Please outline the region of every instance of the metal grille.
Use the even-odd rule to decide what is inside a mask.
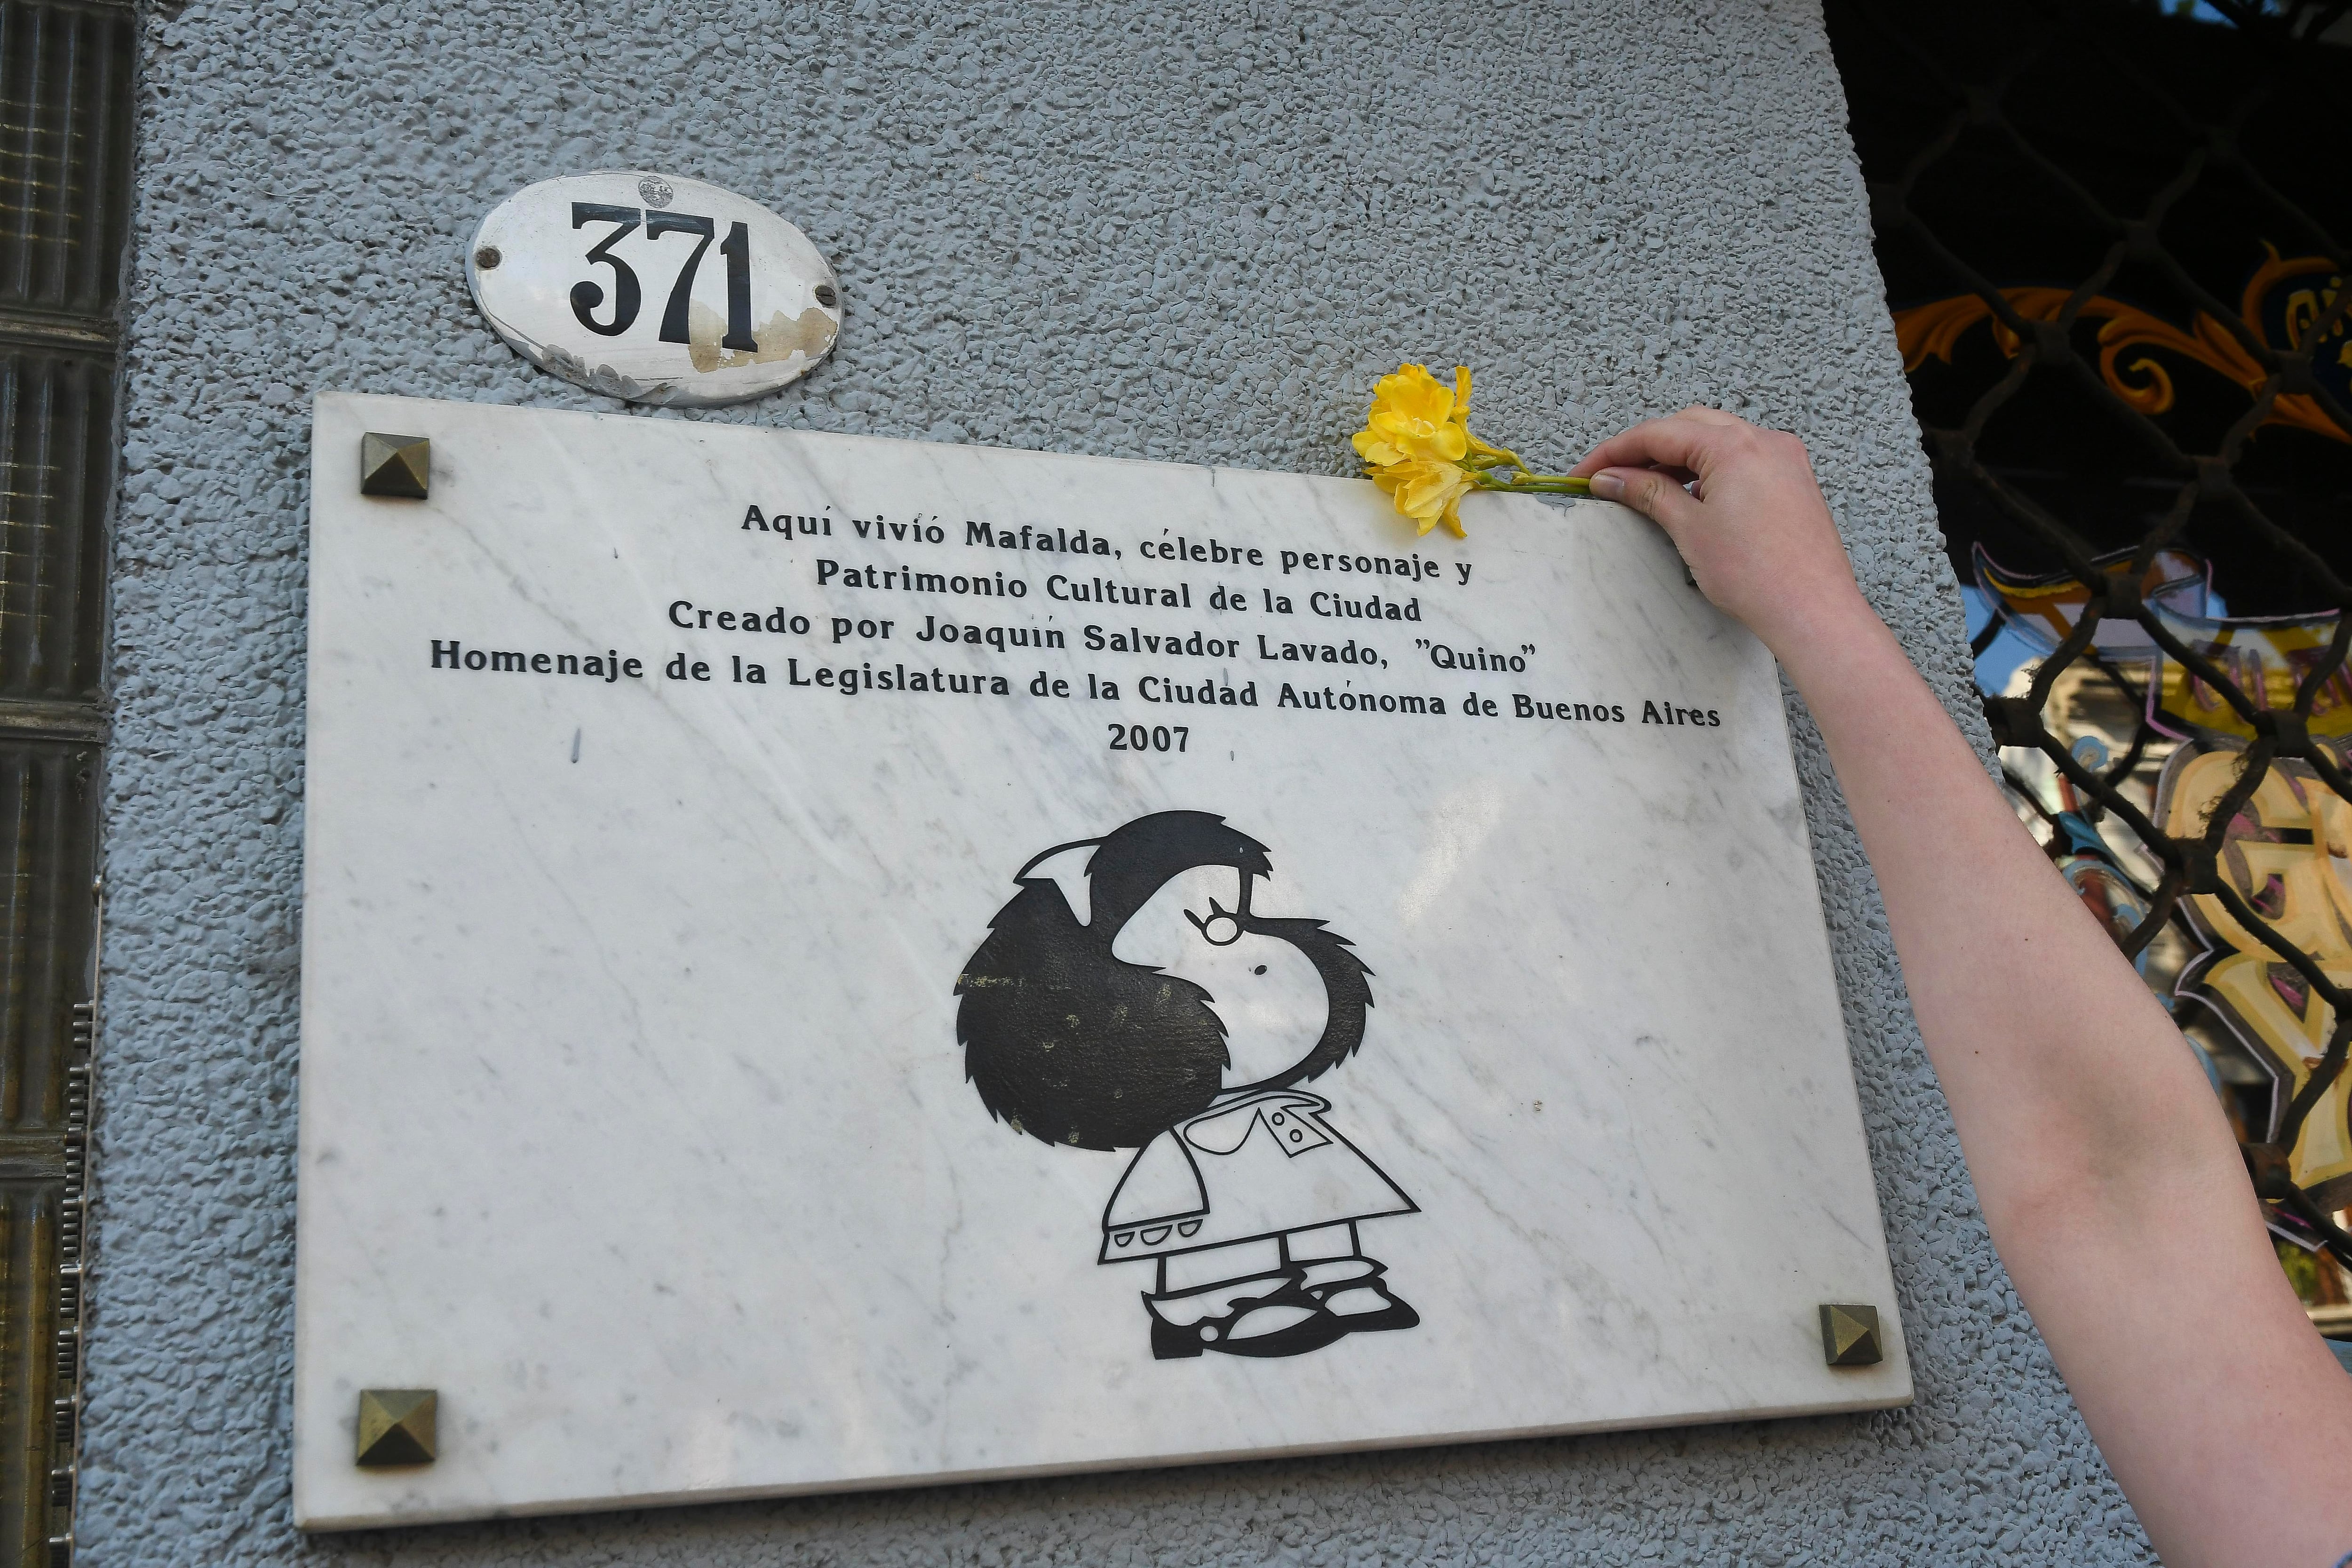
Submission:
[[[2200,26],[2122,5],[1990,5],[1940,18],[1869,0],[1832,0],[1830,26],[1849,90],[1881,257],[1890,278],[1944,279],[1947,298],[1893,302],[1948,534],[1975,540],[1971,572],[1992,612],[1975,647],[2038,619],[2042,654],[1985,703],[2012,794],[2053,856],[2190,1031],[2252,1057],[2269,1079],[2266,1102],[2241,1111],[2208,1055],[2274,1230],[2352,1268],[2352,1240],[2337,1215],[2352,1198],[2352,266],[2343,187],[2309,177],[2296,126],[2328,116],[2352,53],[2315,40],[2339,30],[2346,5],[2231,6],[2241,30]],[[2269,242],[2232,299],[2212,283],[2213,214],[2225,211],[2246,242]],[[2267,615],[2215,614],[2196,552],[2224,551]],[[1952,193],[1962,178],[2001,188],[2012,213],[1972,231]],[[2032,558],[2031,572],[2005,571],[1983,547],[1985,537]],[[2053,130],[2062,99],[2076,131]]]
[[[41,1148],[56,1152],[56,1130],[67,1127],[74,1096],[68,1074],[87,1066],[88,1018],[76,1011],[89,1001],[97,931],[89,868],[95,857],[100,752],[95,747],[37,742],[0,742],[0,860],[10,875],[0,886],[0,1172],[13,1152],[7,1140],[31,1134]],[[41,1173],[59,1176],[61,1166]]]
[[[100,697],[103,658],[107,537],[95,521],[103,518],[114,475],[113,370],[110,354],[0,344],[0,472],[7,480],[0,495],[0,696],[88,704]]]
[[[131,145],[130,115],[134,22],[124,6],[12,4],[0,8],[0,308],[76,317],[110,316],[118,300],[128,204],[110,197],[127,189]]]
[[[0,0],[0,1561],[67,1568],[71,1563],[89,1222],[87,1183],[97,1010],[99,810],[108,726],[104,685],[110,517],[116,468],[117,312],[130,217],[135,13],[121,0]]]

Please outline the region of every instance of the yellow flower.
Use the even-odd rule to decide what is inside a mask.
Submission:
[[[1419,533],[1425,535],[1441,521],[1455,537],[1467,537],[1458,514],[1459,499],[1476,486],[1474,474],[1454,463],[1423,458],[1412,458],[1375,468],[1370,476],[1377,486],[1391,495],[1397,511],[1417,522]]]
[[[1456,384],[1452,389],[1436,381],[1423,365],[1408,363],[1378,382],[1365,426],[1351,440],[1371,479],[1391,498],[1397,511],[1415,521],[1423,535],[1441,521],[1457,537],[1467,537],[1457,510],[1460,499],[1473,489],[1527,493],[1590,494],[1588,481],[1533,473],[1517,454],[1477,438],[1465,427],[1472,385],[1468,368],[1456,366]]]
[[[1408,363],[1379,381],[1365,427],[1353,437],[1354,447],[1368,464],[1381,467],[1415,458],[1458,462],[1468,451],[1471,439],[1465,425],[1469,396],[1469,373],[1457,367],[1458,390],[1437,382],[1423,365]]]

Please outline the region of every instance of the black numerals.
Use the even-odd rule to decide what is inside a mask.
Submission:
[[[608,338],[626,331],[635,321],[642,304],[642,287],[630,265],[611,252],[613,246],[643,225],[649,240],[672,232],[697,235],[700,238],[676,275],[661,321],[659,340],[683,345],[691,342],[689,318],[693,286],[701,260],[716,237],[716,221],[709,216],[584,203],[572,204],[572,227],[601,222],[617,226],[585,254],[587,261],[610,267],[614,272],[614,294],[611,319],[600,322],[593,313],[606,300],[604,286],[591,279],[574,283],[569,296],[575,317],[590,331]],[[728,325],[720,346],[731,351],[756,352],[751,316],[751,248],[747,224],[736,220],[718,247],[727,261]]]
[[[1187,726],[1150,726],[1113,723],[1108,726],[1110,737],[1108,750],[1182,753],[1186,751],[1189,731]]]
[[[640,310],[642,292],[636,275],[625,260],[608,254],[613,245],[636,229],[642,218],[639,209],[595,204],[573,203],[571,222],[575,230],[591,222],[616,224],[614,230],[587,251],[586,260],[612,267],[614,276],[614,311],[609,322],[599,322],[592,313],[604,300],[604,290],[597,282],[585,280],[573,284],[569,296],[574,315],[585,328],[602,336],[616,336],[632,326]]]
[[[708,216],[657,211],[647,214],[646,229],[648,238],[656,238],[668,232],[698,234],[701,238],[676,277],[663,318],[659,337],[665,342],[689,343],[688,317],[692,284],[701,259],[715,237],[714,220]]]
[[[751,294],[750,248],[747,226],[741,221],[734,222],[720,247],[728,261],[728,331],[721,345],[733,351],[755,352],[759,346],[752,333]]]

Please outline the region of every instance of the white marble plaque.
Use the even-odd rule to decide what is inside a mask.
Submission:
[[[1664,538],[1618,507],[1474,498],[1467,542],[1415,538],[1367,482],[332,394],[317,405],[311,563],[296,1419],[297,1520],[331,1528],[1885,1406],[1911,1391],[1775,673],[1766,651],[1698,596]],[[353,1465],[355,1399],[366,1387],[438,1390],[439,1458],[409,1469]],[[357,461],[364,431],[431,438],[429,500],[362,497]],[[1879,1366],[1824,1365],[1821,1303],[1875,1304],[1889,1344]]]

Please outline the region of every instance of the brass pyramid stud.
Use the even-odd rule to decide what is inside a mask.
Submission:
[[[425,499],[428,493],[430,468],[430,441],[426,437],[366,432],[362,438],[360,491],[368,496]]]
[[[1883,1361],[1878,1311],[1873,1305],[1822,1304],[1819,1309],[1825,1362],[1831,1366],[1863,1366],[1875,1364]]]
[[[364,1389],[359,1394],[356,1465],[370,1468],[420,1465],[433,1463],[436,1454],[437,1391],[431,1389]]]

